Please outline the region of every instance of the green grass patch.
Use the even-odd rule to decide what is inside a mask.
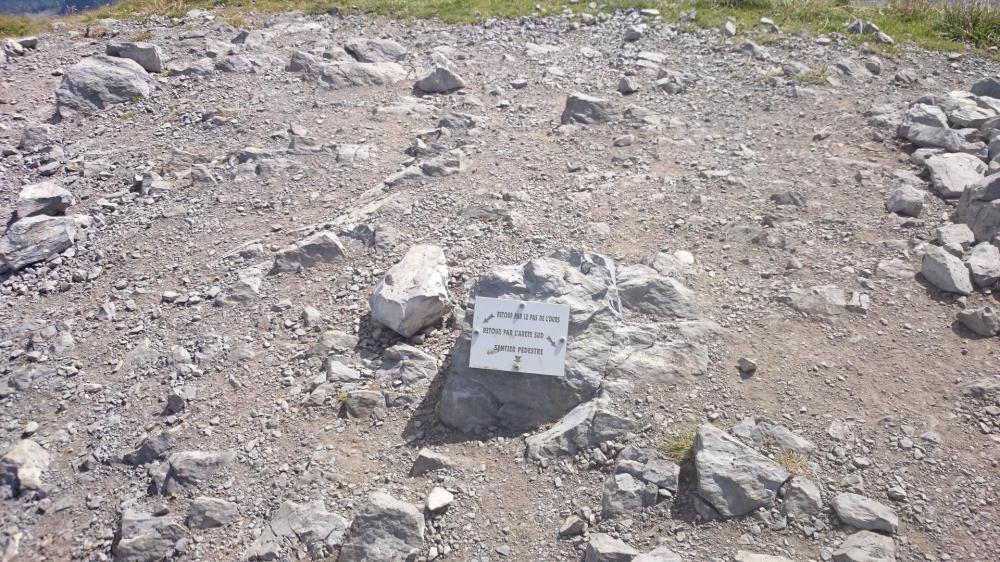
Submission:
[[[950,5],[943,0],[891,0],[875,5],[848,0],[606,0],[598,3],[602,11],[609,12],[634,8],[657,8],[667,21],[675,21],[682,14],[695,10],[697,14],[691,26],[715,28],[730,18],[737,24],[739,32],[755,31],[759,35],[767,31],[756,24],[763,17],[771,18],[785,33],[825,34],[836,31],[843,32],[849,22],[858,19],[872,21],[898,42],[911,42],[934,50],[961,51],[966,44],[981,48],[1000,45],[1000,7],[989,0],[969,0]],[[490,18],[515,18],[528,15],[550,15],[568,9],[575,12],[591,11],[588,1],[571,4],[569,0],[121,0],[115,4],[64,18],[69,23],[87,23],[99,18],[134,20],[153,14],[177,17],[194,8],[218,9],[227,21],[242,23],[251,15],[293,10],[314,14],[336,9],[345,12],[359,12],[403,18],[437,18],[449,23],[472,23]],[[44,21],[14,16],[0,16],[0,36],[20,36],[44,29]],[[870,35],[853,37],[853,41],[875,43]]]
[[[659,446],[658,449],[670,460],[679,465],[686,465],[694,461],[694,452],[693,448],[696,435],[694,431],[688,431],[679,434],[673,437]]]

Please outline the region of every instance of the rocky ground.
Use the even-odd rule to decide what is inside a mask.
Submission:
[[[1000,140],[1000,65],[987,59],[897,47],[878,57],[877,31],[858,23],[871,48],[840,35],[799,38],[774,28],[695,30],[647,12],[556,17],[455,26],[434,22],[285,14],[232,26],[208,12],[135,24],[111,21],[4,44],[0,64],[0,205],[11,213],[0,247],[0,428],[0,560],[401,560],[776,561],[1000,560],[1000,386],[993,291],[1000,276],[1000,206]],[[483,371],[467,367],[474,295],[569,304],[572,312],[565,377]]]

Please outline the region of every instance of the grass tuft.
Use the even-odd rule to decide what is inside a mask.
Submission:
[[[775,462],[785,469],[789,473],[797,476],[812,477],[813,475],[805,457],[798,453],[790,451],[781,451],[775,458]]]
[[[694,461],[694,451],[695,431],[688,431],[679,434],[673,437],[668,441],[660,445],[658,448],[666,457],[675,463],[684,466]]]

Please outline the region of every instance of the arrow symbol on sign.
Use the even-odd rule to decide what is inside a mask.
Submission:
[[[483,324],[485,324],[495,317],[495,315],[493,314],[491,314],[483,320]]]

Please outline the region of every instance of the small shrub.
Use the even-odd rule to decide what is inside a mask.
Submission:
[[[152,33],[148,31],[141,31],[132,36],[131,40],[134,42],[145,42],[150,41],[153,37]]]
[[[784,468],[788,473],[799,476],[811,477],[812,473],[804,456],[798,453],[790,451],[782,451],[775,457],[775,462]]]

